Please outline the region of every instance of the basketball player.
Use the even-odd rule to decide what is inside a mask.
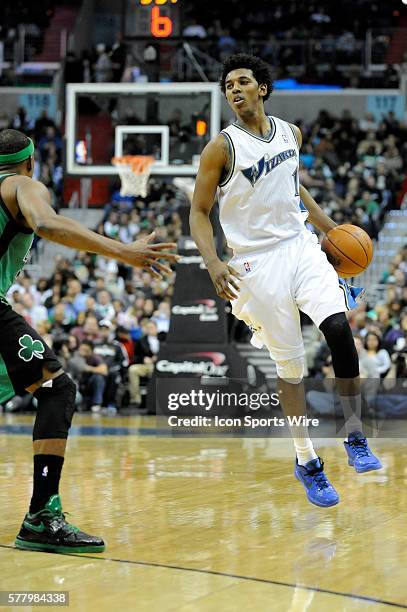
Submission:
[[[344,443],[350,464],[359,472],[381,468],[380,462],[372,453],[362,432],[358,358],[349,324],[345,315],[345,299],[335,271],[320,248],[316,236],[305,228],[305,217],[323,232],[327,232],[336,225],[319,207],[304,187],[299,184],[299,154],[302,138],[298,128],[278,118],[265,115],[264,104],[273,90],[269,66],[257,57],[237,53],[225,60],[219,84],[237,120],[207,145],[202,153],[190,216],[191,231],[204,260],[218,295],[232,302],[232,313],[251,327],[254,332],[253,343],[258,346],[265,344],[276,363],[280,398],[285,415],[305,416],[306,407],[303,382],[304,366],[304,348],[301,333],[299,311],[305,312],[322,331],[331,351],[337,385],[345,415],[347,439]],[[323,461],[315,452],[306,427],[291,427],[296,451],[295,476],[303,483],[309,501],[319,506],[331,506],[338,503],[340,497],[325,475]],[[235,255],[228,264],[218,259],[213,238],[213,231],[209,216],[217,191],[219,202],[219,218],[229,246]]]
[[[127,245],[92,232],[73,220],[57,215],[50,205],[50,194],[44,185],[32,179],[34,167],[34,147],[32,141],[21,132],[11,129],[0,131],[0,384],[0,403],[4,403],[13,396],[28,391],[37,399],[38,405],[33,431],[34,479],[33,493],[29,509],[15,543],[18,548],[33,550],[63,552],[100,552],[104,550],[103,539],[82,532],[65,520],[59,495],[59,485],[68,433],[74,413],[76,386],[63,370],[55,355],[35,330],[19,315],[12,310],[5,297],[9,288],[26,261],[35,233],[45,239],[74,248],[96,253],[151,272],[153,276],[161,278],[161,273],[170,274],[172,270],[158,259],[174,262],[178,256],[168,253],[176,244],[149,244],[154,235]]]

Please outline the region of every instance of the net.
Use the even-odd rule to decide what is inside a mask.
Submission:
[[[123,196],[137,196],[146,197],[149,177],[151,172],[151,167],[155,160],[153,156],[145,156],[139,155],[135,156],[129,155],[118,157],[113,157],[112,162],[118,170],[121,182],[121,187],[120,194]]]

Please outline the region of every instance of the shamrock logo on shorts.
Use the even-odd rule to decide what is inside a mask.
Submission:
[[[19,350],[18,355],[21,359],[27,362],[31,361],[34,356],[39,359],[43,359],[43,355],[45,348],[43,344],[40,340],[34,339],[28,334],[24,334],[23,336],[19,338],[19,344],[22,348]]]

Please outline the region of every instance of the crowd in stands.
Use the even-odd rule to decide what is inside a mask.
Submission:
[[[401,73],[405,73],[407,53],[396,63],[387,65],[387,52],[390,42],[390,36],[381,36],[372,44],[373,54],[370,63],[383,65],[373,71],[365,67],[366,38],[357,40],[352,32],[346,30],[337,39],[331,34],[314,39],[303,36],[303,31],[291,30],[282,36],[268,32],[266,40],[252,34],[242,39],[231,36],[229,28],[223,29],[218,24],[208,30],[210,34],[203,36],[205,29],[194,20],[184,30],[183,39],[191,44],[208,79],[217,81],[221,64],[231,53],[243,52],[258,55],[272,66],[277,88],[283,87],[286,79],[295,79],[302,84],[314,84],[344,87],[378,88],[398,88]],[[168,54],[172,62],[163,71],[160,61],[160,47],[153,43],[135,43],[120,41],[110,46],[102,42],[78,54],[70,50],[66,56],[64,78],[66,82],[139,82],[169,80],[174,81],[201,80],[201,73],[195,70],[182,71],[180,57],[182,46],[175,42]]]
[[[52,0],[39,0],[34,3],[28,3],[23,0],[3,0],[2,5],[2,16],[0,28],[0,41],[11,45],[19,37],[18,29],[20,25],[24,25],[27,33],[30,37],[31,52],[33,56],[41,50],[42,36],[45,29],[49,24],[55,2]]]
[[[407,258],[407,246],[405,246],[399,255],[395,256],[395,261],[400,262],[398,269],[401,273],[398,282],[391,278],[386,287],[382,297],[374,305],[368,300],[362,301],[356,309],[349,314],[349,320],[352,328],[359,353],[363,356],[361,374],[362,378],[384,378],[388,376],[405,378],[407,374],[407,284],[406,280]],[[314,362],[311,368],[311,374],[319,376],[333,376],[329,351],[325,342],[321,342],[316,352]]]
[[[180,41],[175,40],[166,52],[166,70],[160,64],[160,47],[152,43],[124,42],[118,33],[116,43],[110,46],[101,41],[96,46],[76,55],[73,51],[68,54],[65,69],[66,82],[106,82],[158,80],[163,76],[172,80],[186,80],[177,58],[184,41],[190,42],[197,52],[198,59],[210,80],[216,80],[220,62],[233,53],[240,52],[255,53],[272,65],[275,79],[297,78],[301,83],[314,83],[358,87],[398,87],[400,72],[405,71],[405,59],[399,58],[395,64],[388,65],[388,52],[391,45],[392,29],[397,27],[407,8],[397,0],[384,3],[346,0],[339,4],[321,0],[302,4],[296,1],[266,3],[256,0],[248,7],[244,3],[230,2],[229,6],[210,0],[203,11],[201,5],[193,5],[183,12]],[[382,70],[372,72],[366,67],[369,63],[384,65]],[[201,79],[200,73],[191,71],[188,75],[189,79]],[[368,30],[372,32],[370,46],[367,52],[366,39]],[[172,68],[168,68],[168,58],[172,63]],[[347,17],[352,13],[352,21]]]
[[[94,82],[98,83],[109,82],[118,82],[126,80],[124,74],[126,64],[128,49],[127,45],[121,40],[121,35],[117,35],[117,40],[110,48],[103,42],[99,43],[93,48],[89,50],[84,50],[79,56],[73,51],[69,51],[66,57],[64,75],[64,81],[68,83],[75,82]]]
[[[385,4],[367,0],[344,0],[339,4],[321,0],[305,3],[299,3],[295,0],[281,1],[266,4],[260,0],[253,0],[250,5],[232,1],[227,11],[224,4],[220,4],[214,0],[209,0],[205,5],[205,12],[199,5],[191,6],[185,18],[189,23],[188,30],[184,30],[184,35],[207,36],[216,32],[216,27],[228,28],[232,37],[243,38],[249,33],[258,37],[266,37],[271,27],[277,36],[302,38],[317,37],[328,34],[338,37],[351,26],[353,34],[357,37],[364,34],[367,29],[372,27],[383,28],[394,26],[400,15],[400,3],[396,0],[391,0]],[[350,13],[352,17],[351,25],[349,19]]]
[[[62,151],[62,142],[61,133],[54,120],[49,117],[46,109],[42,110],[38,118],[34,120],[28,115],[27,110],[23,107],[18,107],[14,115],[9,116],[0,110],[0,129],[11,128],[19,130],[31,137],[36,147],[35,152],[35,162],[34,177],[44,183],[50,190],[53,197],[53,207],[58,208],[61,202],[63,186]]]
[[[70,9],[79,8],[81,4],[81,0],[71,0],[67,3],[56,0],[39,0],[35,2],[26,2],[22,0],[2,0],[1,7],[0,38],[0,85],[13,86],[16,82],[25,83],[51,83],[52,77],[46,78],[47,67],[41,75],[42,80],[36,78],[36,70],[30,70],[26,75],[19,65],[24,62],[38,62],[44,49],[46,34],[49,29],[58,6],[63,5],[69,5]],[[58,61],[59,46],[55,54],[51,61]]]
[[[347,110],[339,117],[330,116],[326,111],[321,111],[316,121],[310,125],[299,124],[303,134],[303,144],[301,158],[301,181],[311,192],[327,213],[338,223],[350,222],[364,228],[372,238],[380,240],[379,232],[386,212],[392,208],[406,207],[407,125],[395,119],[394,113],[389,113],[378,123],[370,113],[358,122]],[[388,270],[380,281],[382,288],[380,295],[369,296],[368,286],[366,299],[348,314],[359,356],[362,386],[367,404],[373,406],[380,390],[390,390],[397,378],[405,378],[407,374],[407,243],[393,260]],[[309,375],[329,381],[334,377],[329,349],[317,333],[315,342],[311,344],[308,356]],[[312,391],[307,398],[315,410],[327,411],[331,396],[327,393]],[[401,394],[393,397],[395,416],[399,410],[407,414],[407,404]],[[389,403],[387,413],[392,409]]]
[[[366,415],[377,417],[407,417],[407,398],[405,392],[405,380],[407,376],[407,243],[395,257],[381,280],[383,291],[380,297],[373,301],[368,298],[360,303],[356,309],[347,314],[353,332],[355,344],[358,353],[361,382],[361,391]],[[331,356],[326,341],[319,339],[310,345],[308,353],[309,375],[322,381],[323,390],[312,390],[307,393],[307,400],[314,411],[320,414],[335,414],[334,396],[332,394],[334,375]],[[340,414],[338,398],[336,402],[337,415]]]
[[[407,125],[397,120],[392,112],[384,116],[381,121],[377,121],[370,113],[360,120],[355,119],[349,111],[345,110],[338,118],[322,110],[315,121],[308,125],[301,121],[297,121],[303,136],[303,143],[300,156],[300,179],[302,184],[309,189],[316,200],[337,223],[350,222],[364,228],[373,239],[377,238],[385,214],[388,210],[399,207],[402,200],[403,182],[406,178],[407,158]]]
[[[294,0],[266,3],[255,0],[249,6],[232,0],[226,4],[208,0],[203,11],[199,4],[192,4],[182,12],[180,38],[171,43],[171,50],[166,52],[165,75],[160,60],[160,45],[124,43],[118,33],[116,41],[112,44],[101,37],[97,44],[77,53],[73,48],[67,53],[65,65],[65,82],[111,82],[145,80],[155,81],[164,76],[173,80],[183,80],[184,76],[176,59],[182,40],[188,41],[209,58],[199,57],[212,80],[220,64],[229,54],[239,51],[259,54],[275,68],[275,79],[298,78],[304,83],[321,83],[349,86],[392,87],[398,84],[401,62],[387,67],[379,74],[360,70],[366,63],[366,32],[373,31],[370,47],[371,61],[375,64],[387,64],[387,53],[391,46],[392,28],[400,27],[400,20],[407,10],[404,4],[397,0],[380,3],[363,0],[335,3],[324,0],[301,4]],[[49,25],[56,4],[55,0],[45,0],[32,4],[6,0],[0,32],[0,41],[7,43],[7,49],[13,49],[13,42],[18,39],[18,25],[24,23],[29,42],[28,60],[32,61],[41,50],[45,30]],[[193,78],[200,79],[197,71]],[[168,60],[173,64],[168,69]],[[79,7],[79,0],[73,2]],[[359,68],[352,71],[352,65]]]
[[[224,11],[224,5],[211,1],[205,5],[205,11],[201,11],[198,5],[192,7],[185,19],[183,35],[211,57],[221,62],[229,55],[238,51],[258,54],[273,66],[276,79],[297,78],[303,83],[323,83],[342,86],[393,87],[398,81],[399,65],[389,66],[378,77],[370,72],[346,70],[353,65],[364,66],[366,33],[372,29],[371,60],[377,64],[385,64],[391,36],[390,29],[398,26],[398,20],[407,9],[395,0],[385,3],[363,1],[334,3],[321,0],[302,4],[296,1],[265,3],[256,0],[248,6],[235,1],[228,11]]]

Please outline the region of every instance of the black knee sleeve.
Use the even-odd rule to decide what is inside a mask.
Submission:
[[[319,328],[324,335],[331,352],[333,369],[337,378],[353,378],[359,376],[359,361],[351,329],[344,313],[339,313],[330,316],[322,322]]]
[[[72,420],[75,409],[76,385],[67,374],[63,374],[52,380],[52,387],[41,387],[33,394],[38,402],[37,412],[33,432],[33,440],[60,438],[65,440],[68,436],[68,433]]]

